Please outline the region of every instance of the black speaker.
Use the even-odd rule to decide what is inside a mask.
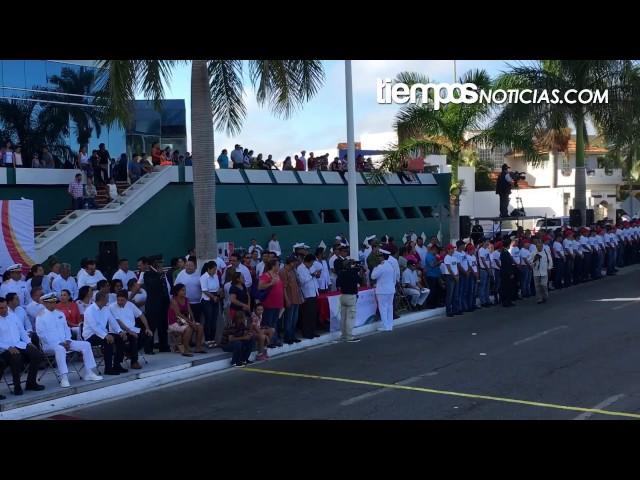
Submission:
[[[570,226],[573,227],[579,227],[583,226],[582,221],[581,213],[580,210],[576,209],[570,209],[569,215],[570,219]]]
[[[471,220],[469,216],[460,216],[460,238],[466,238],[470,237],[471,231]]]
[[[480,241],[484,239],[484,233],[482,225],[478,224],[472,226],[470,236],[473,242],[476,244]]]
[[[103,274],[107,278],[111,278],[114,273],[118,270],[118,263],[119,259],[118,254],[118,248],[117,241],[101,241],[99,244],[99,249],[98,256],[96,260],[96,266]]]
[[[594,224],[594,210],[592,209],[587,209],[586,212],[586,220],[585,225],[590,225]]]

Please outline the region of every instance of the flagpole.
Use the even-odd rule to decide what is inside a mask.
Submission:
[[[354,124],[353,115],[352,71],[350,60],[345,60],[345,78],[347,127],[348,159],[347,163],[348,167],[347,177],[348,185],[349,234],[350,258],[357,260],[358,256],[359,236],[358,238],[357,193],[355,155]]]

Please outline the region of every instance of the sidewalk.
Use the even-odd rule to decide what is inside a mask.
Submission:
[[[175,353],[164,353],[146,356],[148,365],[140,358],[142,370],[131,370],[127,373],[116,376],[105,376],[103,381],[92,382],[81,380],[70,367],[69,379],[72,387],[64,389],[60,387],[54,373],[50,369],[40,382],[47,388],[40,392],[25,391],[24,395],[17,397],[10,393],[5,383],[0,381],[0,393],[8,398],[0,401],[0,419],[22,419],[53,415],[57,412],[97,402],[139,394],[147,390],[171,383],[182,381],[219,371],[231,369],[230,362],[231,355],[217,348],[206,354],[197,354],[193,357],[184,357]],[[340,332],[324,333],[320,338],[303,340],[299,343],[268,350],[271,358],[329,344],[339,340]],[[394,326],[433,319],[444,314],[444,308],[407,313],[395,320]],[[354,334],[359,336],[375,332],[380,326],[380,321],[354,329]],[[4,374],[6,379],[10,382],[10,372],[7,368]],[[253,352],[251,359],[256,356]]]

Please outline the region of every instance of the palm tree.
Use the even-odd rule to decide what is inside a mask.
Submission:
[[[75,105],[64,106],[63,112],[67,114],[67,118],[71,118],[74,122],[76,127],[76,139],[79,146],[87,145],[95,128],[97,138],[101,133],[102,113],[101,109],[92,108],[90,98],[95,94],[96,80],[95,70],[84,67],[80,67],[77,71],[71,68],[62,68],[60,76],[54,75],[49,78],[49,82],[55,86],[54,91],[60,93],[71,94],[75,96],[68,97],[69,101]],[[78,104],[88,105],[86,107],[80,106]],[[57,94],[55,100],[60,98]]]
[[[496,88],[513,89],[547,90],[551,94],[552,90],[557,90],[561,99],[568,90],[608,90],[608,103],[596,103],[586,104],[561,102],[553,103],[510,103],[506,104],[493,123],[490,135],[494,142],[503,142],[521,148],[527,160],[539,160],[534,141],[537,131],[560,132],[569,127],[569,121],[575,126],[576,136],[575,208],[581,212],[582,219],[586,219],[586,193],[585,144],[589,142],[585,125],[590,118],[594,124],[610,123],[623,103],[629,100],[628,91],[628,76],[633,62],[613,60],[541,60],[528,64],[511,66],[511,70],[497,78]]]
[[[402,108],[396,117],[394,126],[398,135],[398,147],[384,158],[383,167],[392,168],[418,153],[445,153],[451,166],[450,205],[450,217],[449,234],[451,239],[459,239],[459,207],[463,184],[458,180],[458,168],[463,151],[470,149],[482,136],[481,130],[490,113],[490,106],[480,102],[473,104],[449,103],[440,106],[438,110],[433,109],[432,98],[421,98],[418,103]],[[492,81],[485,70],[474,70],[468,72],[460,79],[460,83],[473,83],[481,90],[490,89]],[[396,77],[394,83],[405,83],[410,86],[417,83],[430,83],[427,77],[419,73],[403,72]]]
[[[237,134],[240,130],[246,111],[243,95],[243,62],[239,60],[192,60],[191,65],[191,135],[192,139],[194,210],[196,220],[195,227],[196,254],[199,266],[205,261],[217,257],[216,209],[215,204],[214,128],[225,128],[229,134]],[[105,60],[98,63],[102,69],[99,81],[101,91],[98,102],[106,107],[106,117],[108,121],[117,121],[125,127],[129,120],[136,91],[140,90],[147,99],[153,100],[159,109],[164,95],[163,82],[170,81],[172,70],[181,61],[167,60]],[[315,95],[324,80],[324,68],[319,60],[249,60],[248,71],[259,105],[268,104],[276,115],[287,118],[299,107]]]

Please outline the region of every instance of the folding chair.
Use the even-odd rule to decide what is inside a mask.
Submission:
[[[394,297],[394,310],[398,313],[408,311],[412,311],[411,304],[410,306],[410,301],[400,285],[396,283],[396,293]]]
[[[51,370],[52,370],[58,381],[62,378],[58,372],[54,351],[45,351],[41,340],[39,338],[39,343],[38,347],[42,353],[46,363],[45,369],[41,373],[38,378],[38,382]],[[81,380],[82,378],[76,364],[72,361],[80,356],[80,352],[68,351],[66,354],[67,366],[72,368]]]
[[[102,375],[100,368],[104,366],[104,357],[103,350],[101,346],[97,346],[91,345],[92,352],[96,361],[96,370],[98,375]],[[79,330],[80,334],[78,338],[83,339],[82,332],[83,334],[83,321],[79,325]]]
[[[10,393],[14,393],[11,389],[12,386],[14,386],[10,365],[6,365],[5,369],[2,375],[2,379],[5,384],[6,384],[8,389]],[[29,363],[25,364],[22,372],[21,373],[21,383],[23,382],[22,377],[25,373],[27,373],[29,367]],[[8,381],[6,377],[7,373],[7,371],[10,378],[11,378],[11,382]],[[26,382],[26,379],[23,381]]]

